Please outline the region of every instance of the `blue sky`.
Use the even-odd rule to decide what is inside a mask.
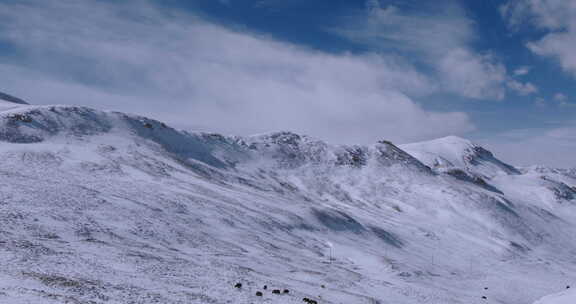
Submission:
[[[415,1],[411,0],[203,0],[125,1],[95,0],[77,1],[5,0],[0,5],[0,73],[3,91],[39,104],[75,104],[142,114],[170,122],[182,128],[245,135],[285,129],[318,137],[334,143],[369,143],[385,137],[399,144],[450,135],[463,136],[486,145],[506,160],[518,165],[539,164],[558,166],[576,166],[572,151],[576,148],[576,52],[576,3],[558,0]]]

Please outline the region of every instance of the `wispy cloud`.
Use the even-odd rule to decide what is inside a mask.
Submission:
[[[450,91],[469,98],[502,100],[506,96],[505,86],[505,82],[507,78],[505,66],[489,55],[481,55],[464,48],[456,48],[449,51],[437,61],[437,68],[445,88]]]
[[[576,123],[574,123],[558,127],[553,127],[545,129],[523,129],[511,130],[503,133],[497,134],[480,141],[490,149],[496,152],[498,157],[512,164],[519,165],[542,165],[556,167],[576,167],[576,160],[573,156],[573,152],[576,148]]]
[[[502,14],[508,21],[512,29],[516,29],[525,24],[538,28],[547,32],[541,39],[528,42],[527,47],[535,54],[555,59],[565,71],[570,73],[576,78],[576,53],[573,51],[576,47],[576,2],[572,1],[550,0],[514,0],[504,4],[501,8]]]
[[[455,112],[446,113],[423,110],[410,96],[421,94],[434,90],[434,84],[424,75],[396,58],[378,55],[332,55],[273,40],[253,33],[234,31],[194,17],[158,9],[142,1],[128,1],[113,4],[102,1],[38,1],[0,3],[0,38],[18,50],[19,56],[0,64],[5,89],[36,103],[81,104],[143,114],[178,123],[183,126],[234,134],[246,134],[285,129],[306,133],[336,142],[371,142],[383,137],[401,141],[417,140],[452,133],[461,133],[474,128],[465,113]]]
[[[513,79],[508,79],[507,84],[508,88],[513,91],[522,96],[526,96],[532,94],[534,94],[538,92],[538,88],[536,86],[529,82],[523,83]]]
[[[553,98],[555,98],[553,99],[559,102],[566,102],[567,98],[563,93],[556,93]]]
[[[545,99],[541,97],[537,97],[535,101],[535,105],[542,108],[575,108],[576,104],[570,102],[568,98],[565,94],[561,93],[555,93],[551,98],[547,99]]]
[[[331,30],[354,41],[364,43],[380,50],[393,51],[397,53],[408,54],[413,62],[431,67],[435,74],[435,78],[440,80],[438,84],[441,89],[470,98],[500,100],[505,97],[506,89],[507,72],[505,67],[493,54],[479,52],[470,47],[475,38],[474,24],[466,15],[463,9],[455,1],[444,1],[440,4],[429,5],[421,4],[418,11],[405,10],[397,6],[389,6],[383,7],[378,0],[369,0],[366,5],[367,9],[366,13],[348,19],[343,27]]]
[[[527,66],[521,66],[514,70],[513,74],[515,75],[513,76],[522,76],[526,75],[530,73],[531,67]]]
[[[576,104],[569,102],[569,99],[565,94],[561,93],[556,93],[553,97],[554,101],[556,101],[558,105],[559,106],[565,108],[572,108],[576,107]]]

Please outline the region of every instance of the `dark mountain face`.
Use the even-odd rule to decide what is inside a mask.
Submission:
[[[21,99],[10,95],[2,92],[0,92],[0,100],[2,100],[14,103],[21,104],[28,104],[27,102]]]

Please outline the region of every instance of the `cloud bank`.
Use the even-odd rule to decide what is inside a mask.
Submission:
[[[489,51],[477,51],[472,46],[477,36],[473,21],[468,18],[463,8],[456,1],[444,1],[435,4],[417,2],[417,10],[391,5],[383,7],[378,0],[368,0],[366,4],[367,12],[347,19],[346,25],[331,30],[353,41],[369,45],[377,49],[407,54],[414,58],[415,64],[423,64],[431,69],[438,87],[442,90],[467,98],[481,100],[503,100],[508,89],[525,94],[533,93],[534,85],[516,82],[511,85],[511,79],[504,64]]]
[[[545,129],[525,129],[511,130],[479,141],[495,153],[497,157],[511,164],[523,166],[534,165],[540,165],[554,167],[576,167],[576,159],[573,152],[576,147],[576,123],[566,124],[562,126]]]
[[[16,55],[0,57],[0,71],[3,89],[36,103],[78,104],[138,113],[173,122],[182,127],[241,135],[286,129],[308,134],[335,142],[373,142],[382,137],[403,142],[468,131],[474,128],[466,114],[459,112],[437,112],[424,110],[412,98],[435,90],[435,84],[411,66],[396,58],[379,55],[328,54],[281,42],[259,34],[235,30],[211,23],[194,16],[179,14],[154,7],[145,1],[129,1],[114,5],[99,1],[39,1],[0,3],[0,39],[17,50]],[[483,88],[466,88],[468,95],[488,94]],[[479,59],[478,73],[486,73],[484,59]],[[457,60],[461,57],[476,56],[465,53],[453,55]],[[492,81],[487,79],[484,86],[490,86]]]

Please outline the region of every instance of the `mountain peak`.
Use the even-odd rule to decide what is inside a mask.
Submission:
[[[449,135],[449,136],[439,138],[424,142],[421,142],[417,144],[428,143],[435,145],[442,145],[451,146],[455,149],[467,149],[465,148],[480,146],[468,139],[453,135]]]
[[[273,132],[258,134],[247,137],[249,141],[260,142],[264,142],[278,144],[298,145],[301,141],[316,141],[311,138],[307,136],[298,134],[290,131],[277,131]]]
[[[513,167],[497,159],[491,152],[467,139],[452,135],[445,137],[423,142],[401,145],[401,148],[421,161],[432,168],[441,170],[452,169],[461,169],[473,175],[485,178],[491,178],[500,174],[517,174],[520,172]]]
[[[304,166],[314,166],[325,169],[337,167],[344,167],[357,168],[376,166],[382,166],[389,167],[395,165],[412,168],[421,172],[430,172],[428,168],[416,159],[387,141],[380,141],[376,144],[364,146],[360,145],[333,145],[313,137],[288,131],[279,131],[254,135],[242,138],[242,142],[247,146],[256,159],[268,161],[272,160],[273,165],[282,168],[296,168]]]

